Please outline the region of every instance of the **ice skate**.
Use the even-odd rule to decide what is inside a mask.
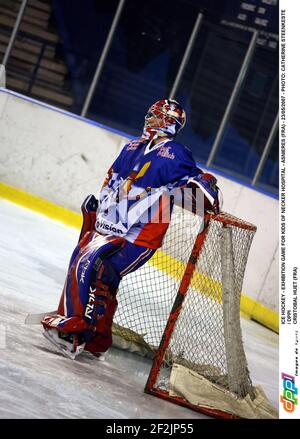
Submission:
[[[66,357],[73,360],[80,354],[84,351],[85,342],[80,342],[80,341],[77,335],[69,334],[65,334],[54,329],[46,329],[43,334],[47,340],[49,340],[56,348],[60,352]]]

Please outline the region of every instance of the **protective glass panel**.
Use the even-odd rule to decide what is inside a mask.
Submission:
[[[135,136],[140,134],[143,127],[145,114],[152,103],[168,96],[173,84],[182,58],[198,13],[198,8],[182,0],[172,0],[144,2],[142,8],[139,0],[131,0],[126,2],[109,51],[108,56],[88,112],[88,117]],[[156,9],[160,13],[155,13]]]
[[[213,167],[223,170],[238,178],[242,178],[250,183],[254,175],[272,127],[275,118],[278,111],[278,65],[276,61],[278,56],[278,50],[268,50],[257,45],[251,63],[246,75],[243,85],[226,127],[223,139],[213,162]]]
[[[75,113],[80,114],[85,98],[112,23],[119,0],[112,0],[104,2],[89,0],[82,1],[56,0],[41,1],[29,0],[7,65],[7,88],[13,90]],[[4,52],[10,38],[20,6],[20,2],[14,1],[0,0],[0,54]]]
[[[279,132],[278,132],[274,139],[272,146],[265,164],[261,175],[257,184],[257,186],[261,188],[269,191],[274,193],[278,193],[279,181]]]
[[[251,35],[244,30],[229,28],[205,19],[200,29],[186,69],[176,95],[179,101],[183,103],[187,113],[187,124],[181,135],[181,139],[192,150],[196,160],[205,163],[207,160],[225,111],[249,45]]]

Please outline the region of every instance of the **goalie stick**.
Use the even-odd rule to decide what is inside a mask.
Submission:
[[[57,314],[57,310],[53,311],[52,311],[41,313],[37,313],[27,314],[27,315],[25,319],[25,324],[30,325],[40,324],[41,320],[46,316],[49,315],[53,315]]]

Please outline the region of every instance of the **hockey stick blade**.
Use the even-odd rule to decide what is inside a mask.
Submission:
[[[40,324],[41,321],[45,316],[50,315],[55,315],[57,314],[57,310],[53,311],[51,311],[43,313],[31,314],[27,314],[26,318],[25,319],[25,324],[30,325]]]

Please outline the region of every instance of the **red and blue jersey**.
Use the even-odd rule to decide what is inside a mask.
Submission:
[[[160,247],[169,224],[169,219],[162,219],[164,210],[166,206],[170,207],[169,196],[169,191],[186,186],[189,181],[196,182],[202,171],[197,167],[190,150],[181,144],[168,139],[160,142],[153,146],[148,142],[140,140],[135,140],[126,144],[110,169],[100,193],[100,201],[97,213],[96,230],[103,234],[113,234],[117,236],[123,236],[128,242],[154,249]]]

